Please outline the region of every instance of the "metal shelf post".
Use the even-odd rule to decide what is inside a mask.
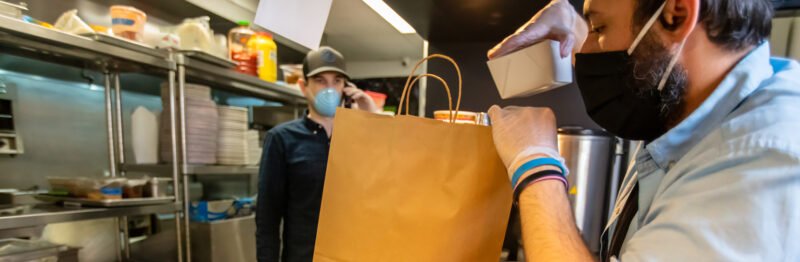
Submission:
[[[190,221],[188,213],[190,209],[189,183],[187,173],[188,165],[186,131],[186,114],[185,110],[186,106],[185,84],[186,80],[185,72],[185,68],[183,64],[183,55],[178,55],[177,64],[178,115],[179,133],[180,140],[178,151],[180,167],[180,171],[181,183],[183,187],[183,192],[182,196],[184,207],[184,232],[186,256],[186,261],[191,261],[191,244]]]

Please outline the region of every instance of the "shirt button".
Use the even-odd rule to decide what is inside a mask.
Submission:
[[[312,132],[314,133],[312,134],[315,134],[316,136],[317,132],[316,130]]]

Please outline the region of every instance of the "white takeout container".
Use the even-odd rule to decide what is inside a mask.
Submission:
[[[571,55],[564,58],[561,57],[560,52],[559,41],[546,40],[541,42],[507,55],[487,61],[487,63],[501,98],[505,99],[529,96],[544,92],[572,83],[572,59]]]

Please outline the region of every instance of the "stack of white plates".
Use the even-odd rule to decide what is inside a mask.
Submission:
[[[219,128],[217,107],[211,98],[211,88],[199,85],[186,84],[185,101],[186,110],[185,114],[186,120],[186,150],[187,162],[190,164],[212,164],[216,163],[218,128]],[[170,141],[171,137],[170,128],[170,112],[168,103],[168,99],[163,99],[168,97],[168,90],[162,84],[162,102],[165,114],[162,114],[161,124],[161,159],[165,162],[171,162],[172,158]]]
[[[225,106],[218,106],[219,124],[219,128],[217,162],[223,165],[247,165],[247,141],[246,136],[248,125],[248,112],[246,108]]]
[[[246,134],[247,158],[247,165],[257,165],[260,163],[262,151],[261,144],[259,136],[259,132],[256,130],[248,130]]]

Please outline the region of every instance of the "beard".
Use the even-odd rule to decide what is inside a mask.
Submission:
[[[632,77],[625,77],[631,81],[628,86],[634,88],[636,94],[645,97],[651,97],[655,95],[660,98],[659,104],[660,114],[668,128],[677,125],[683,113],[685,90],[688,84],[688,74],[686,70],[680,63],[676,63],[665,84],[661,91],[658,90],[658,86],[662,78],[667,72],[669,64],[674,56],[657,38],[654,34],[647,34],[631,56],[633,65]]]

